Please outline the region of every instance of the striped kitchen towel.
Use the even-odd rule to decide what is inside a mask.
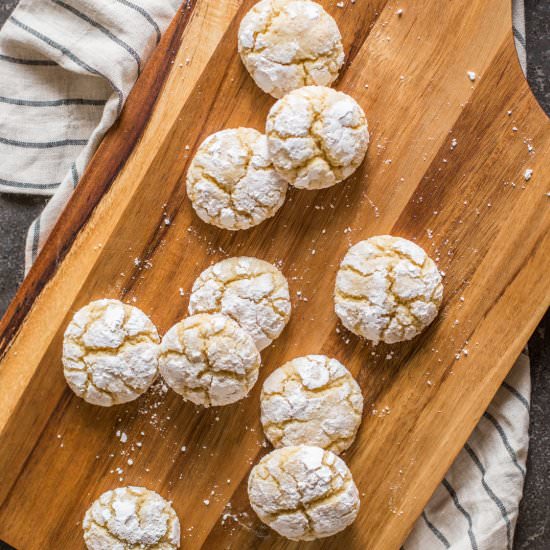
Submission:
[[[180,0],[33,0],[22,0],[2,29],[0,41],[0,192],[44,195],[52,197],[41,215],[33,222],[27,237],[25,261],[27,270],[33,262],[77,184],[80,176],[107,131],[115,121],[146,60],[153,50],[180,5]]]
[[[79,178],[108,128],[113,124],[145,63],[180,4],[179,0],[23,0],[0,32],[0,192],[51,195],[49,203],[30,229],[26,247],[26,267],[31,265],[78,182]],[[428,550],[440,548],[492,550],[511,549],[514,529],[523,488],[528,440],[530,382],[528,358],[521,356],[416,524],[404,546],[405,550]],[[525,45],[522,1],[514,4],[514,30],[520,59],[525,66]]]

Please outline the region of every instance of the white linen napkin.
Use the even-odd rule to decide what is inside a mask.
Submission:
[[[30,228],[26,245],[26,265],[31,265],[76,186],[82,173],[101,140],[118,116],[129,93],[144,65],[179,6],[180,0],[22,0],[0,33],[0,192],[34,194],[51,196],[49,203]],[[403,547],[407,550],[422,550],[442,548],[482,550],[511,549],[518,507],[522,494],[528,443],[530,380],[528,359],[522,355],[414,527]],[[514,2],[514,31],[520,59],[525,67],[525,39],[522,0]]]

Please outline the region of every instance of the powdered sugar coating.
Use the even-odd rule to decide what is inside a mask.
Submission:
[[[442,278],[435,264],[421,247],[403,238],[384,235],[373,237],[358,243],[350,248],[342,262],[336,278],[335,297],[335,310],[345,327],[356,334],[377,343],[381,341],[389,344],[412,339],[425,329],[436,317],[442,300],[443,291]]]
[[[367,150],[369,139],[368,127],[364,112],[356,101],[345,93],[321,86],[308,86],[289,93],[276,103],[269,112],[266,125],[266,133],[268,137],[268,145],[274,167],[289,183],[298,188],[311,189],[320,189],[332,186],[348,177],[356,170],[363,160]]]
[[[293,359],[277,369],[264,382],[261,397],[261,419],[264,431],[267,437],[275,447],[281,447],[304,444],[317,446],[339,454],[350,446],[354,439],[361,421],[363,406],[363,399],[360,388],[350,372],[337,360],[321,355],[310,355]]]
[[[192,161],[187,174],[187,192],[195,210],[202,220],[221,228],[231,230],[248,229],[275,215],[284,202],[288,184],[273,168],[268,152],[266,136],[256,130],[248,128],[238,128],[220,131],[208,137],[201,145]]]
[[[171,550],[179,548],[180,540],[180,522],[171,504],[155,492],[141,487],[128,486],[105,492],[93,503],[86,513],[83,521],[84,541],[88,550],[141,550],[145,549],[158,550]]]
[[[102,406],[110,406],[134,400],[148,389],[156,377],[158,370],[159,337],[155,326],[145,314],[137,308],[112,299],[103,299],[89,303],[76,313],[66,329],[64,336],[62,361],[64,368],[64,375],[68,384],[75,393],[89,403]]]
[[[251,336],[229,317],[221,314],[198,314],[187,318],[173,326],[164,336],[161,343],[160,368],[161,374],[168,385],[187,400],[206,407],[226,405],[244,398],[257,381],[261,360],[260,355]]]
[[[288,284],[282,273],[272,264],[253,257],[232,257],[211,266],[201,273],[193,285],[189,306],[190,315],[198,313],[223,313],[234,320],[251,335],[260,351],[269,345],[280,335],[289,319],[291,307]]]
[[[314,446],[299,445],[277,449],[262,458],[258,465],[252,469],[248,482],[248,493],[251,505],[261,520],[281,535],[292,540],[313,540],[330,536],[342,531],[354,521],[358,513],[360,504],[358,491],[351,474],[345,463],[333,453]]]
[[[345,58],[340,31],[335,21],[319,4],[306,0],[264,0],[254,5],[242,20],[238,34],[238,47],[243,63],[258,86],[265,92],[278,98],[295,89],[309,85],[322,85],[329,86],[337,77]]]

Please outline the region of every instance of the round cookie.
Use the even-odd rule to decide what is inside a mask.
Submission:
[[[102,299],[88,304],[77,312],[67,327],[64,336],[62,361],[64,368],[64,375],[68,384],[75,393],[89,403],[102,406],[110,406],[133,401],[148,389],[156,377],[158,370],[159,337],[156,328],[149,318],[139,309],[113,299]]]
[[[321,86],[308,86],[291,92],[275,103],[268,115],[266,126],[268,145],[274,167],[289,183],[298,188],[307,189],[320,189],[330,187],[350,176],[358,167],[364,159],[369,143],[368,127],[364,112],[356,101],[345,93]]]
[[[305,0],[264,0],[259,2],[246,14],[241,23],[238,34],[238,49],[243,63],[258,86],[265,92],[278,98],[295,89],[309,85],[329,85],[336,80],[338,73],[344,62],[344,53],[340,31],[334,19],[317,3]]]
[[[280,335],[289,319],[291,307],[288,284],[282,273],[272,264],[253,257],[232,257],[211,266],[201,273],[193,285],[189,305],[189,314],[216,312],[222,313],[232,318],[253,337],[257,348],[261,351]]]
[[[350,471],[342,459],[330,452],[314,446],[299,445],[277,449],[262,458],[251,471],[248,482],[248,493],[251,505],[261,520],[281,535],[295,541],[308,541],[331,536],[341,531],[351,524],[357,516],[360,504],[359,494]]]
[[[412,339],[425,329],[436,318],[442,299],[443,291],[442,278],[434,262],[421,247],[403,238],[384,235],[370,238],[353,245],[348,251],[341,264],[337,275],[335,289],[335,310],[345,327],[354,333],[376,343],[382,341],[389,344]]]
[[[245,397],[257,381],[261,360],[260,355],[251,336],[232,319],[222,314],[198,314],[187,318],[173,326],[162,339],[159,366],[161,374],[168,385],[187,400],[206,407],[227,405]]]
[[[191,163],[187,175],[187,193],[198,216],[205,222],[224,229],[233,230],[248,229],[275,215],[284,202],[288,184],[274,169],[268,153],[266,136],[256,130],[248,128],[238,128],[220,131],[208,137],[201,145]]]
[[[321,355],[310,355],[293,359],[277,369],[264,382],[261,397],[261,419],[265,435],[275,447],[281,447],[304,444],[317,446],[338,454],[348,448],[353,442],[362,418],[363,398],[359,386],[349,371],[337,360]]]
[[[93,503],[86,513],[83,521],[84,541],[88,550],[114,550],[147,549],[170,550],[179,548],[180,542],[180,522],[171,504],[155,492],[141,487],[128,486],[105,492]]]

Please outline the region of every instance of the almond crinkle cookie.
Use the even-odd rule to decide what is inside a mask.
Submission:
[[[335,310],[345,327],[354,333],[376,343],[382,341],[389,344],[412,339],[424,330],[436,317],[441,304],[443,292],[442,277],[433,261],[421,247],[403,238],[384,235],[369,238],[354,245],[349,249],[341,264],[337,275],[335,289]]]
[[[251,336],[232,319],[222,314],[198,314],[187,318],[173,326],[162,339],[160,361],[160,372],[167,384],[175,391],[191,402],[208,407],[226,405],[244,398],[257,381],[261,360],[260,355]]]
[[[153,491],[140,487],[127,486],[105,492],[93,503],[86,513],[83,521],[84,541],[88,550],[171,550],[179,548],[180,542],[180,523],[176,513],[169,502]]]
[[[344,61],[344,53],[340,31],[334,19],[317,3],[307,0],[264,0],[259,2],[246,14],[241,23],[238,34],[238,47],[243,63],[258,86],[265,92],[279,98],[290,91],[306,85],[329,85],[336,80],[339,71]]]
[[[358,514],[360,503],[359,494],[350,471],[344,462],[333,453],[314,446],[299,445],[277,449],[262,458],[252,470],[248,482],[248,493],[251,505],[261,520],[281,535],[295,541],[308,541],[331,536],[343,530],[353,522]]]
[[[321,355],[310,355],[293,359],[277,369],[264,382],[261,397],[261,419],[265,435],[275,447],[280,447],[303,444],[318,446],[338,454],[348,448],[354,439],[362,419],[363,399],[359,386],[349,371],[337,360]]]
[[[233,257],[221,261],[211,266],[201,273],[193,285],[189,305],[189,313],[193,315],[199,313],[222,313],[233,319],[252,336],[257,347],[261,351],[280,335],[289,319],[291,307],[288,284],[282,273],[270,263],[253,257]]]
[[[140,309],[113,299],[102,299],[88,304],[76,313],[66,329],[64,336],[62,361],[64,368],[64,374],[68,384],[75,393],[89,403],[102,406],[110,406],[134,400],[147,390],[156,378],[158,371],[159,336],[153,323]]]
[[[187,193],[198,216],[205,222],[224,229],[233,230],[248,229],[275,215],[284,202],[288,183],[275,171],[269,157],[266,136],[256,130],[248,128],[238,128],[220,131],[208,137],[201,145],[192,161],[187,174]]]
[[[347,94],[323,86],[308,86],[291,92],[275,103],[268,115],[266,126],[269,150],[274,167],[290,184],[298,188],[309,189],[320,189],[332,186],[348,177],[359,167],[365,156],[368,147],[369,137],[367,122],[364,112],[357,102]]]

